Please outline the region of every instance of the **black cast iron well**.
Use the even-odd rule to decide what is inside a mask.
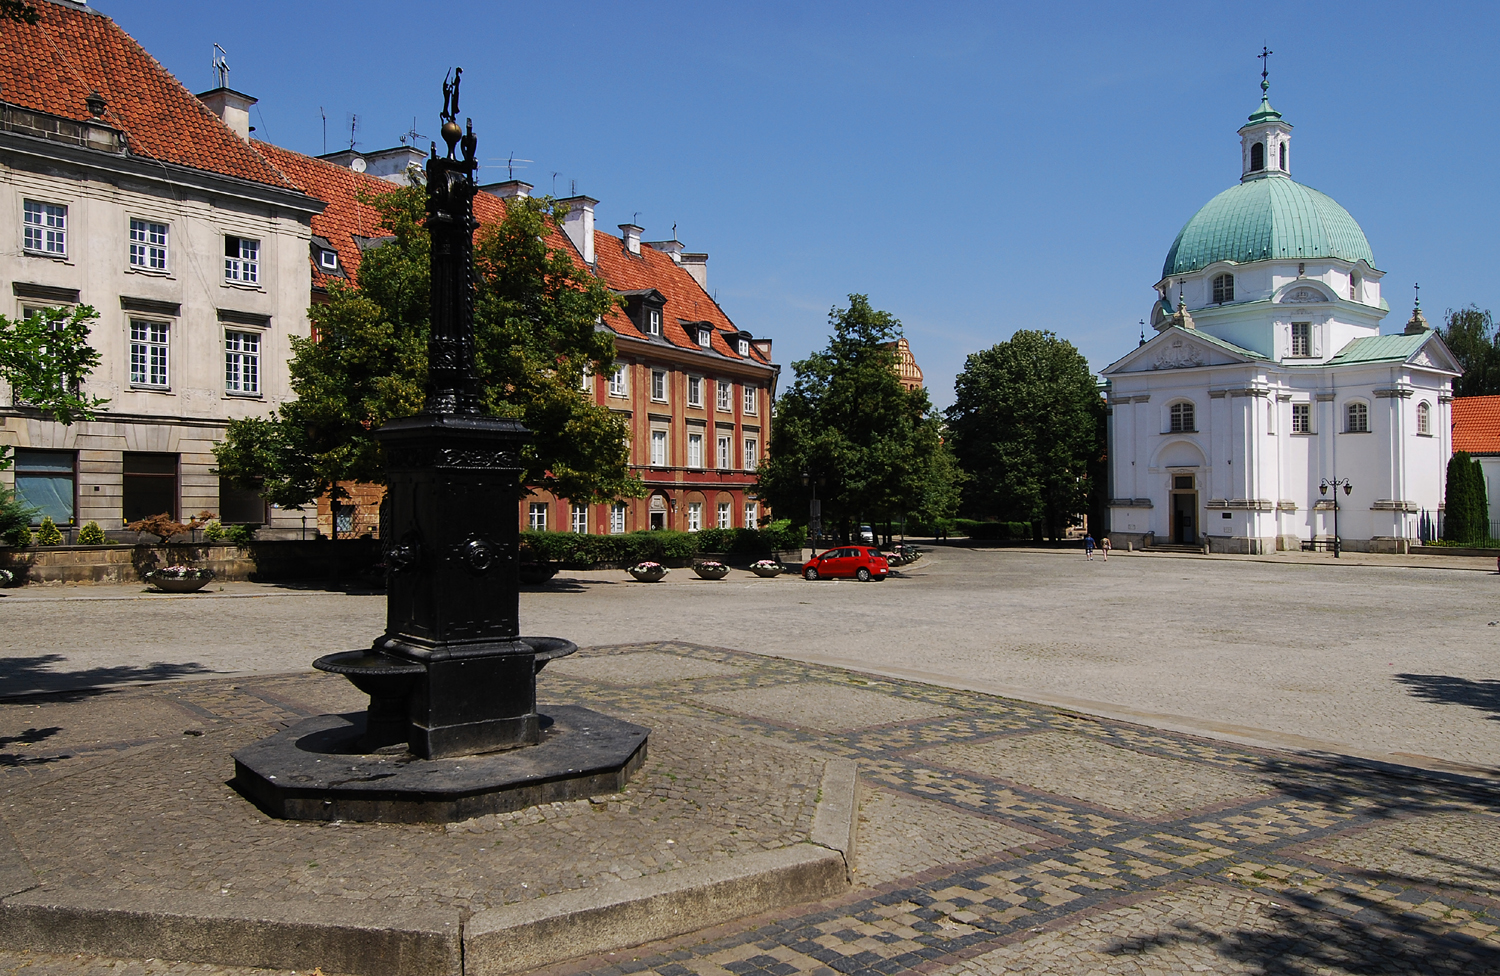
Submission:
[[[576,706],[557,706],[544,716],[536,709],[536,676],[547,662],[577,650],[570,640],[520,636],[518,614],[520,451],[529,433],[520,422],[484,416],[474,363],[473,254],[476,137],[457,125],[460,68],[445,81],[442,134],[448,153],[440,157],[434,144],[426,166],[427,226],[431,239],[431,323],[427,395],[420,414],[390,422],[377,431],[387,456],[387,626],[370,649],[324,655],[313,666],[345,676],[371,699],[364,715],[314,717],[235,753],[235,787],[272,816],[295,819],[441,821],[512,810],[532,804],[618,791],[644,760],[649,730]]]

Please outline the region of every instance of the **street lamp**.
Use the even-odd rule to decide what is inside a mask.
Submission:
[[[801,473],[802,485],[811,487],[811,497],[809,509],[808,536],[815,555],[817,551],[817,541],[821,536],[821,508],[816,493],[817,486],[823,482],[823,478],[811,475],[809,471],[805,469]]]
[[[1334,552],[1335,558],[1339,558],[1341,553],[1341,542],[1338,529],[1338,515],[1339,507],[1337,501],[1337,488],[1342,487],[1346,496],[1352,494],[1352,485],[1349,479],[1335,479],[1323,479],[1320,484],[1320,495],[1326,496],[1330,488],[1334,488]]]

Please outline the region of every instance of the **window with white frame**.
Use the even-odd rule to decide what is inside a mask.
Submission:
[[[744,505],[744,527],[752,529],[758,528],[758,503],[754,502],[746,502]]]
[[[624,534],[626,530],[626,519],[627,505],[621,501],[611,505],[610,512],[610,534]]]
[[[1369,413],[1367,404],[1361,401],[1352,401],[1346,405],[1346,432],[1369,432]]]
[[[694,407],[703,407],[703,402],[702,390],[703,386],[703,378],[695,376],[689,376],[687,382],[687,391],[688,405]]]
[[[688,456],[687,463],[689,468],[702,468],[704,464],[703,454],[704,444],[704,435],[700,433],[688,433]]]
[[[624,397],[628,395],[627,373],[625,365],[616,366],[609,379],[609,396]]]
[[[44,315],[51,310],[47,307],[31,306],[22,306],[21,319],[27,320]],[[65,328],[67,323],[67,319],[52,319],[46,324],[50,331],[60,331]],[[79,390],[79,385],[75,377],[65,377],[64,382],[67,388],[75,392]],[[12,401],[14,406],[30,406],[22,397],[18,396],[12,387]],[[44,345],[41,350],[43,356],[47,355],[47,350]],[[63,306],[62,310],[66,311],[67,307]]]
[[[667,432],[663,430],[652,430],[650,446],[650,465],[660,467],[666,465]]]
[[[758,462],[758,442],[756,438],[745,438],[744,443],[744,469],[748,471],[756,470]]]
[[[717,435],[717,448],[715,460],[717,465],[720,469],[729,469],[733,467],[732,444],[732,436],[726,433]]]
[[[1311,322],[1292,322],[1291,327],[1291,356],[1304,357],[1311,355]]]
[[[748,357],[750,354],[750,343],[748,339],[742,338],[738,340],[738,352],[741,357]]]
[[[260,280],[258,276],[260,244],[258,240],[225,235],[225,250],[224,273],[226,281],[241,284],[255,284]]]
[[[687,531],[692,532],[696,532],[702,530],[703,502],[694,502],[688,503]]]
[[[1354,302],[1361,302],[1362,286],[1362,280],[1359,272],[1352,272],[1350,278],[1349,299]]]
[[[547,520],[548,504],[543,502],[531,502],[528,508],[528,528],[533,531],[547,531]]]
[[[133,268],[160,271],[167,270],[169,228],[167,224],[135,219],[130,219],[129,265]]]
[[[722,380],[716,383],[716,410],[723,412],[732,412],[732,396],[733,384]]]
[[[326,271],[335,272],[338,270],[338,256],[336,251],[329,249],[320,249],[318,251],[318,261],[319,267]]]
[[[593,388],[592,379],[592,375],[588,367],[584,367],[581,374],[580,387],[581,391],[586,392],[592,392]]]
[[[572,532],[578,534],[588,534],[588,509],[586,505],[572,504],[570,510],[570,527]]]
[[[130,323],[130,385],[142,387],[166,388],[169,384],[169,327],[166,323],[133,319]]]
[[[1311,403],[1292,403],[1292,433],[1312,433],[1311,415],[1312,417]]]
[[[716,527],[723,529],[732,528],[731,502],[724,501],[717,504],[717,518]]]
[[[1188,401],[1171,405],[1169,412],[1170,432],[1195,432],[1194,405]]]
[[[648,310],[648,317],[647,331],[649,335],[658,336],[662,335],[662,327],[661,310],[652,308]]]
[[[713,330],[709,328],[701,328],[698,334],[698,344],[704,348],[711,348]]]
[[[757,412],[758,387],[746,383],[742,388],[743,413],[754,416]]]
[[[260,333],[251,332],[225,331],[225,390],[231,394],[260,395],[259,370],[261,339]]]
[[[25,199],[23,221],[23,247],[25,251],[55,256],[66,256],[68,207]]]
[[[662,370],[651,370],[651,398],[653,401],[664,402],[667,398],[666,372]]]
[[[1418,403],[1416,410],[1416,418],[1417,434],[1420,436],[1431,436],[1431,430],[1430,406],[1428,402],[1423,401]]]

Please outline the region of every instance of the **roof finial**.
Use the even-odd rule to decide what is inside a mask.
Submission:
[[[1140,332],[1139,345],[1143,346],[1146,341],[1144,337],[1144,319],[1139,319]]]
[[[1420,308],[1420,284],[1414,282],[1415,304],[1415,308],[1419,310]]]
[[[1263,45],[1263,52],[1257,57],[1263,61],[1262,79],[1261,86],[1263,94],[1263,99],[1268,99],[1268,58],[1274,53],[1269,50],[1268,46]]]
[[[1405,328],[1404,333],[1408,335],[1423,334],[1432,330],[1422,312],[1420,305],[1420,285],[1414,283],[1414,290],[1417,292],[1412,316]]]

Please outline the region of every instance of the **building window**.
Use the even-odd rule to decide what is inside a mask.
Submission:
[[[35,525],[44,517],[51,517],[56,524],[68,524],[74,521],[76,490],[76,452],[46,451],[17,448],[14,452],[15,491],[17,500],[22,506],[39,510],[32,516]]]
[[[177,454],[126,452],[123,457],[123,518],[128,523],[164,513],[174,520],[178,517],[178,458]]]
[[[1287,170],[1287,146],[1284,142],[1279,145],[1279,168],[1282,172]]]
[[[1361,289],[1362,283],[1361,276],[1357,273],[1351,273],[1350,279],[1349,300],[1355,302],[1361,302]]]
[[[667,400],[666,385],[666,375],[665,371],[659,370],[651,370],[651,399],[654,401],[663,402]]]
[[[225,262],[224,271],[226,281],[247,284],[259,283],[258,272],[260,241],[233,236],[225,236]]]
[[[750,343],[748,339],[740,338],[737,345],[739,355],[743,357],[748,357],[750,354]]]
[[[626,530],[626,520],[627,504],[618,502],[611,505],[610,513],[610,534],[624,534]]]
[[[23,246],[25,251],[57,256],[66,256],[66,241],[67,207],[28,200],[24,200]]]
[[[689,433],[688,438],[688,456],[687,463],[689,468],[703,468],[703,460],[704,435],[697,433]]]
[[[692,532],[696,532],[702,530],[702,516],[703,502],[689,502],[688,507],[687,531]]]
[[[610,377],[609,384],[609,396],[624,397],[628,395],[626,366],[616,366]]]
[[[528,526],[531,531],[546,531],[548,518],[548,503],[536,502],[531,502],[528,509]]]
[[[255,395],[260,394],[259,379],[260,335],[256,333],[227,331],[225,343],[226,390],[231,393]]]
[[[572,532],[576,534],[588,534],[588,510],[586,505],[572,504],[570,510],[571,520],[570,524]]]
[[[732,446],[732,437],[727,434],[720,434],[717,438],[716,464],[721,469],[729,469],[733,467]]]
[[[749,415],[753,415],[757,413],[757,401],[758,387],[747,384],[742,387],[743,395],[743,413]]]
[[[1305,322],[1292,322],[1291,327],[1291,355],[1295,357],[1305,357],[1310,355],[1311,343],[1311,323]]]
[[[717,506],[717,527],[723,529],[732,528],[731,502],[719,502]]]
[[[661,311],[653,308],[648,310],[647,317],[648,320],[647,329],[648,334],[652,336],[660,336],[662,332]]]
[[[265,524],[267,520],[266,502],[256,489],[240,487],[230,483],[221,476],[219,483],[219,504],[218,513],[221,524],[243,524],[258,525]]]
[[[169,384],[169,357],[168,342],[169,326],[164,323],[131,319],[130,330],[130,382],[132,386],[166,388]]]
[[[1216,305],[1234,301],[1234,275],[1225,273],[1212,278],[1212,287],[1213,301]]]
[[[1195,432],[1194,404],[1185,402],[1174,404],[1170,407],[1170,432]]]
[[[587,367],[584,367],[581,374],[580,389],[583,392],[588,393],[592,392],[592,375]]]
[[[1349,403],[1346,408],[1346,432],[1369,432],[1368,407],[1364,402],[1355,401]]]
[[[732,396],[733,384],[722,381],[718,381],[716,385],[716,410],[723,412],[732,412]]]
[[[651,430],[650,465],[661,467],[666,465],[666,454],[667,434],[666,430]]]
[[[744,527],[753,529],[758,527],[758,503],[754,502],[746,502],[744,506]]]
[[[1257,142],[1251,146],[1250,157],[1250,171],[1262,171],[1265,167],[1265,148],[1263,143]]]
[[[318,249],[318,263],[320,268],[326,271],[335,272],[338,270],[338,257],[336,251],[328,249]]]
[[[167,267],[168,243],[168,225],[159,223],[130,219],[129,263],[132,268],[165,271]]]
[[[711,348],[712,342],[712,330],[707,328],[699,329],[698,338],[698,342],[701,347],[706,348]]]
[[[1311,433],[1311,403],[1293,403],[1292,408],[1292,433]]]
[[[703,402],[702,392],[703,382],[701,377],[688,376],[688,405],[694,407],[703,407]]]
[[[1416,416],[1417,434],[1424,436],[1431,436],[1430,406],[1425,400],[1417,405]]]
[[[744,441],[744,469],[748,471],[752,471],[756,469],[758,462],[758,441],[754,438],[746,438]]]

